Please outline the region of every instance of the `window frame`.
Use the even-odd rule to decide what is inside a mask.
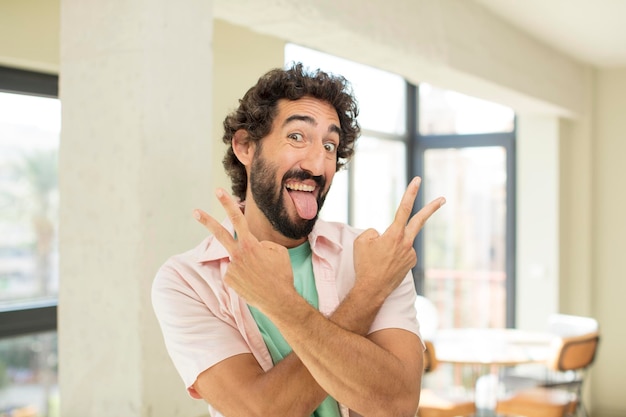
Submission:
[[[19,303],[14,306],[7,306],[0,309],[0,339],[42,332],[57,330],[57,313],[58,299],[39,301],[24,303]],[[0,66],[0,92],[29,95],[53,98],[58,98],[58,75],[8,67]]]
[[[512,132],[498,132],[497,133],[422,135],[419,129],[419,86],[412,85],[408,109],[410,113],[406,117],[412,119],[408,123],[410,137],[410,160],[407,165],[411,171],[411,177],[418,175],[423,176],[424,170],[424,154],[427,149],[478,147],[499,146],[505,148],[506,154],[506,187],[507,191],[506,200],[506,233],[505,244],[506,248],[505,269],[506,276],[505,289],[506,294],[505,319],[506,327],[514,327],[516,322],[516,214],[516,152],[517,116],[514,116]],[[423,233],[419,233],[414,243],[418,259],[413,271],[415,284],[418,294],[423,294],[425,277],[424,264],[424,240]],[[423,197],[424,193],[420,191],[414,208],[414,212],[425,204]]]

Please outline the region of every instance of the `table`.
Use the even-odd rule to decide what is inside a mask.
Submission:
[[[495,414],[495,407],[498,396],[503,394],[503,388],[499,383],[498,374],[503,368],[525,364],[544,363],[548,360],[551,354],[551,346],[556,336],[543,332],[530,332],[517,329],[471,328],[459,328],[455,329],[442,329],[438,330],[433,340],[436,357],[439,362],[471,367],[471,381],[468,387],[474,391],[474,398],[478,411],[477,416],[491,416]]]
[[[540,332],[530,332],[517,329],[487,328],[454,328],[456,329],[438,329],[433,341],[439,362],[467,365],[512,366],[527,363],[545,362],[550,357],[550,345],[556,337],[550,333]]]

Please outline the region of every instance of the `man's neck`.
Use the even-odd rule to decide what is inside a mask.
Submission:
[[[306,241],[308,237],[304,237],[300,239],[292,239],[285,236],[281,233],[275,230],[272,225],[262,211],[251,201],[246,201],[244,213],[250,232],[260,241],[271,241],[287,248],[293,248],[300,245]]]

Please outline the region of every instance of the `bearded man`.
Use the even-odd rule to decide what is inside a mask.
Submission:
[[[198,208],[193,216],[212,233],[198,247],[169,259],[158,272],[153,285],[153,304],[169,353],[191,397],[207,401],[212,416],[314,416],[318,417],[377,416],[414,416],[418,406],[423,365],[423,348],[414,306],[416,294],[411,269],[417,261],[412,242],[428,218],[446,201],[439,197],[411,216],[421,179],[410,181],[393,222],[382,235],[372,229],[361,231],[344,224],[323,222],[318,216],[336,172],[351,159],[359,132],[357,105],[346,79],[319,71],[307,72],[300,63],[288,69],[275,69],[262,76],[240,101],[237,109],[225,118],[223,141],[229,146],[223,163],[231,179],[234,198],[221,188],[215,192],[228,217],[221,223]]]

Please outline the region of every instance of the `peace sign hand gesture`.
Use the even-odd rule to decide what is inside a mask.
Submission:
[[[415,177],[409,184],[398,208],[393,222],[381,236],[375,229],[367,229],[354,241],[354,263],[357,279],[356,285],[381,302],[400,284],[410,269],[416,264],[417,258],[413,245],[415,238],[430,216],[445,203],[445,199],[440,197],[430,202],[409,219],[421,182],[420,177]]]
[[[293,275],[288,252],[285,247],[270,241],[259,241],[250,231],[244,215],[234,200],[222,189],[217,189],[216,194],[218,199],[224,208],[235,229],[237,240],[215,218],[198,209],[194,211],[194,217],[208,229],[228,251],[231,260],[224,279],[225,283],[238,293],[249,304],[265,312],[273,307],[280,306],[285,297],[298,296],[293,284]]]

